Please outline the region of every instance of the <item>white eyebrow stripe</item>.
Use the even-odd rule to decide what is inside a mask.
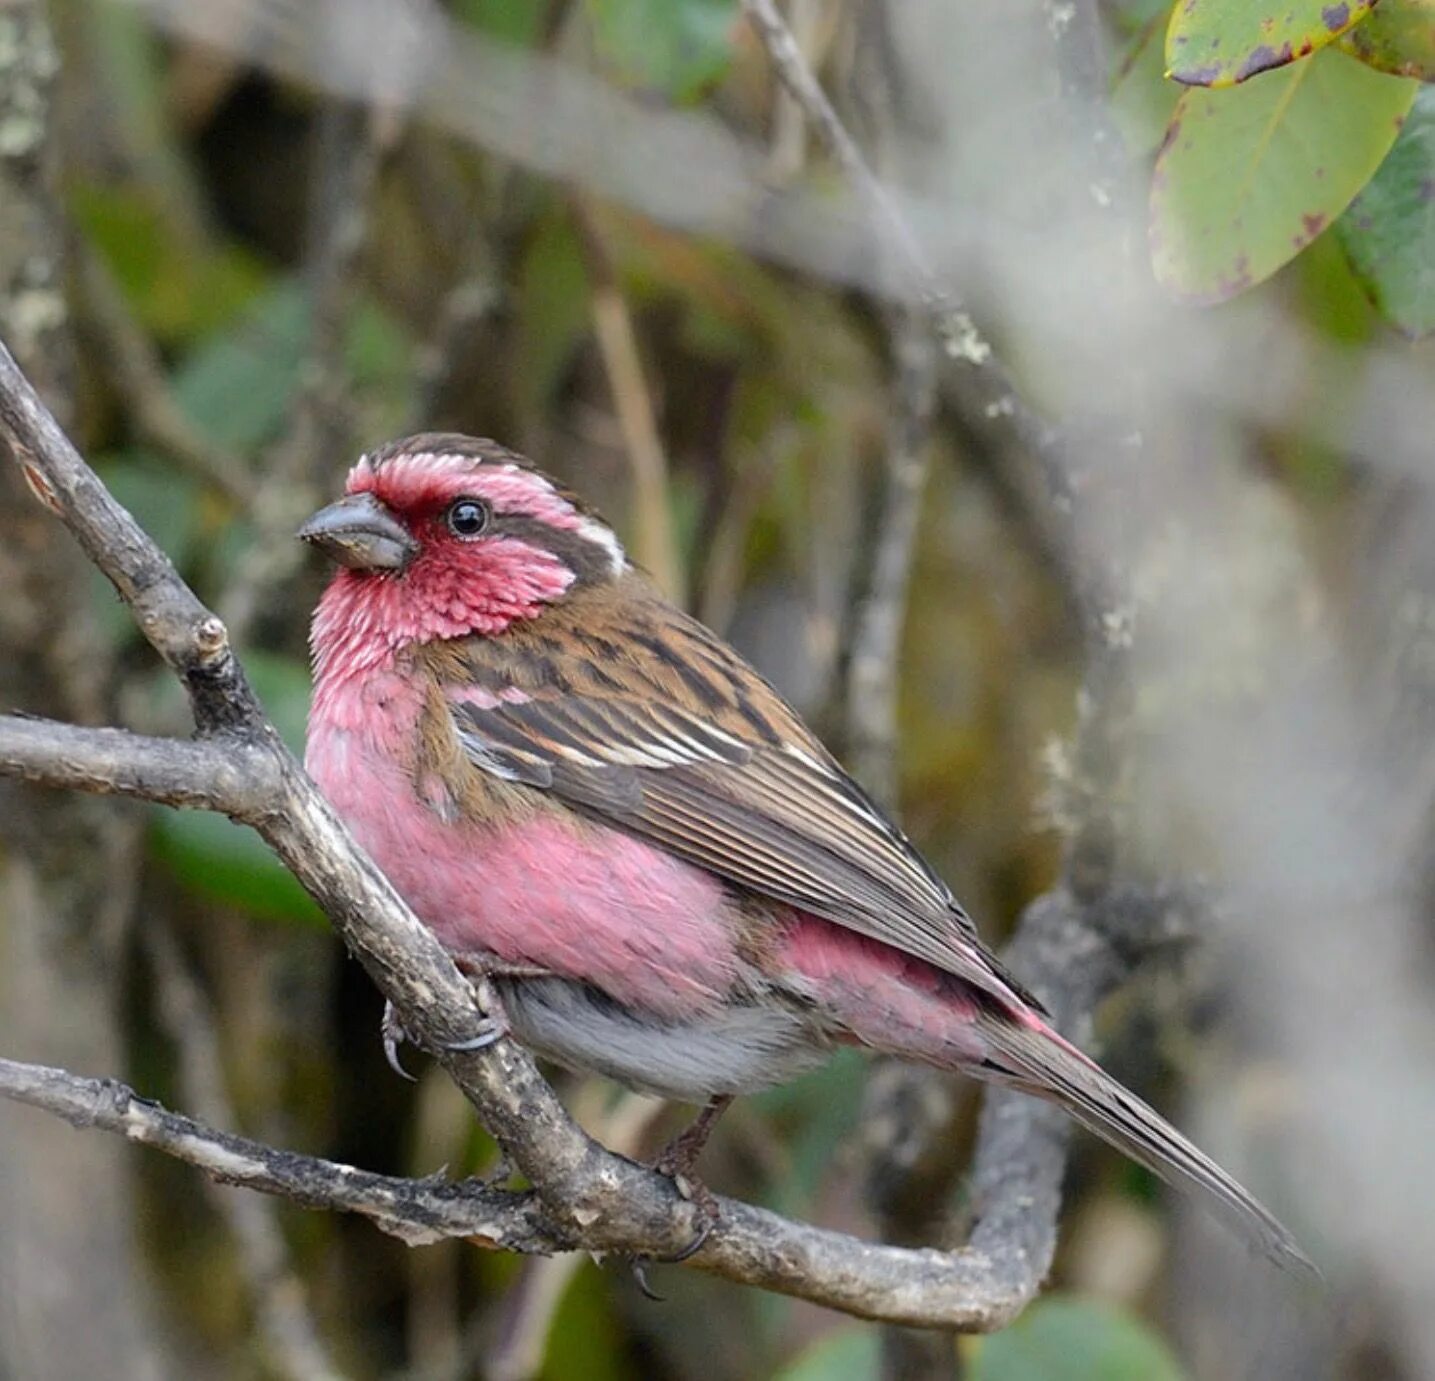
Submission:
[[[585,516],[576,529],[581,536],[604,549],[608,556],[610,574],[616,576],[622,573],[629,565],[625,550],[614,533],[605,525],[590,517]]]

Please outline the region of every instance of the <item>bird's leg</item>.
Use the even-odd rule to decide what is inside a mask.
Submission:
[[[484,953],[465,953],[454,956],[457,968],[475,982],[480,1005],[484,1014],[477,1034],[469,1040],[448,1045],[446,1050],[467,1052],[486,1048],[509,1033],[510,1023],[502,1002],[489,980],[496,978],[541,978],[554,976],[551,971],[536,965],[508,962]],[[381,1025],[381,1035],[386,1059],[391,1068],[403,1078],[412,1081],[414,1077],[404,1068],[399,1057],[399,1050],[410,1038],[394,1005],[386,1000]]]
[[[705,1146],[718,1120],[733,1100],[733,1095],[716,1095],[706,1105],[690,1125],[670,1140],[654,1163],[654,1169],[676,1180],[687,1177]]]
[[[672,1179],[682,1195],[693,1203],[699,1214],[700,1225],[693,1240],[676,1254],[659,1259],[667,1263],[676,1263],[689,1259],[705,1244],[719,1218],[717,1201],[711,1190],[693,1175],[692,1171],[716,1124],[733,1099],[733,1094],[714,1096],[689,1126],[679,1133],[667,1144],[654,1163],[654,1170]]]

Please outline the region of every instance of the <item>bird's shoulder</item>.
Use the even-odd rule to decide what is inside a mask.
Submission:
[[[582,591],[533,620],[513,625],[498,636],[452,640],[429,645],[418,652],[433,680],[454,694],[482,698],[487,694],[540,701],[570,698],[596,703],[621,701],[631,705],[659,707],[703,724],[752,748],[787,749],[805,754],[830,772],[842,774],[841,766],[783,697],[737,650],[697,620],[668,601],[639,574],[631,571],[609,585]]]

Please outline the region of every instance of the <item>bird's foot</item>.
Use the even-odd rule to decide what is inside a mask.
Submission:
[[[667,1144],[654,1163],[653,1169],[673,1180],[679,1193],[694,1205],[698,1225],[693,1239],[676,1253],[655,1259],[664,1264],[675,1264],[688,1260],[704,1246],[720,1219],[720,1210],[716,1197],[708,1187],[693,1174],[693,1169],[717,1122],[732,1100],[732,1095],[721,1095],[711,1099],[694,1121]]]
[[[537,965],[506,961],[486,953],[462,953],[454,956],[457,968],[474,982],[479,1005],[484,1015],[475,1034],[463,1041],[445,1045],[445,1051],[466,1053],[487,1048],[511,1033],[511,1023],[504,1004],[493,983],[493,979],[535,979],[553,977],[552,971]]]
[[[719,1095],[712,1098],[690,1125],[673,1137],[667,1144],[654,1163],[653,1168],[677,1182],[682,1190],[682,1180],[689,1177],[716,1124],[733,1100],[733,1095]]]
[[[645,1297],[655,1302],[664,1302],[665,1298],[652,1288],[647,1275],[647,1266],[651,1263],[664,1265],[679,1264],[688,1260],[703,1248],[720,1220],[720,1211],[716,1197],[708,1187],[689,1173],[673,1173],[666,1169],[661,1159],[652,1167],[660,1173],[670,1175],[679,1193],[695,1207],[696,1230],[691,1240],[676,1252],[652,1257],[636,1256],[629,1258],[629,1268],[638,1287]]]
[[[479,995],[484,1014],[474,1035],[463,1041],[448,1044],[443,1048],[448,1051],[467,1052],[482,1049],[496,1042],[509,1032],[509,1024],[501,1002],[491,991],[485,996],[481,982]],[[399,1053],[402,1045],[413,1042],[394,1004],[386,1000],[381,1025],[381,1035],[386,1062],[399,1076],[411,1082],[416,1082],[415,1077],[403,1066]]]
[[[445,1045],[444,1050],[451,1052],[470,1052],[486,1048],[510,1033],[511,1025],[502,1001],[490,980],[497,978],[540,978],[553,976],[551,971],[535,965],[507,962],[486,954],[465,953],[454,956],[460,970],[475,983],[480,1006],[484,1015],[475,1034],[463,1041]],[[381,1026],[381,1033],[386,1061],[397,1074],[411,1082],[415,1079],[404,1067],[399,1057],[399,1049],[412,1040],[392,1002],[386,1000]]]
[[[479,1005],[483,1014],[473,1035],[461,1041],[447,1043],[444,1048],[448,1053],[469,1053],[487,1048],[510,1034],[511,1024],[504,1004],[493,987],[488,974],[483,974],[476,978],[475,987]]]

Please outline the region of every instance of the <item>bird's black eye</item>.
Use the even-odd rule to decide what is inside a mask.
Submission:
[[[459,538],[469,539],[479,536],[486,530],[491,516],[489,506],[481,500],[471,498],[460,498],[450,505],[447,511],[446,520],[450,531]]]

